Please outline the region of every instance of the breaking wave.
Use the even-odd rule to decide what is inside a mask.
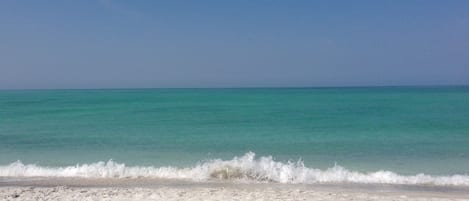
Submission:
[[[250,152],[241,157],[236,157],[231,160],[226,160],[214,159],[187,168],[140,166],[126,166],[125,164],[112,161],[61,167],[46,167],[33,164],[24,164],[19,161],[4,166],[0,166],[0,176],[5,177],[72,177],[95,178],[136,178],[141,177],[156,178],[179,179],[188,179],[196,181],[206,181],[215,179],[226,180],[242,180],[258,182],[295,183],[307,184],[318,183],[360,183],[393,184],[407,184],[411,185],[415,184],[438,185],[469,186],[469,175],[434,176],[425,174],[409,175],[402,175],[389,171],[382,170],[368,173],[352,171],[337,165],[328,169],[323,170],[306,167],[301,161],[295,163],[291,162],[285,163],[274,161],[271,156],[256,158],[254,153]]]

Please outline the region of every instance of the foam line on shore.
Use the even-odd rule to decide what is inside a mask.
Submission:
[[[256,158],[254,153],[250,152],[240,157],[235,157],[230,160],[214,159],[199,163],[191,167],[183,168],[178,168],[169,166],[165,167],[141,166],[127,166],[123,163],[118,163],[111,160],[104,162],[99,162],[88,164],[78,164],[74,166],[56,167],[49,167],[32,164],[24,164],[20,161],[14,162],[8,165],[0,166],[0,176],[5,177],[71,177],[94,178],[136,178],[140,177],[151,178],[180,179],[188,179],[201,182],[213,179],[234,180],[239,180],[257,182],[294,183],[306,184],[321,183],[342,183],[399,184],[420,185],[425,184],[429,185],[448,186],[469,186],[469,175],[459,175],[437,176],[427,175],[422,173],[414,175],[401,175],[390,171],[382,170],[374,172],[360,172],[352,171],[338,165],[324,170],[306,167],[302,161],[284,163],[276,161],[270,156]]]

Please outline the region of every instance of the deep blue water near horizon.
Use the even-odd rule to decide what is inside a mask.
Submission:
[[[112,160],[132,165],[171,166],[185,167],[191,166],[202,160],[215,158],[230,159],[250,151],[259,156],[273,156],[275,160],[282,161],[302,159],[307,167],[324,169],[338,164],[351,170],[364,171],[389,170],[404,174],[422,173],[443,175],[452,174],[469,174],[469,87],[359,87],[355,88],[261,88],[239,89],[141,89],[101,90],[8,90],[0,91],[0,166],[19,160],[26,164],[32,163],[49,166],[61,166]]]

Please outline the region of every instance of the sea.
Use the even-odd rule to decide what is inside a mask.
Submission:
[[[0,178],[63,177],[104,178],[144,178],[185,179],[201,182],[217,180],[229,181],[287,183],[352,183],[469,186],[469,86],[442,86],[438,87],[335,87],[313,88],[243,88],[165,89],[105,89],[63,90],[0,90]]]

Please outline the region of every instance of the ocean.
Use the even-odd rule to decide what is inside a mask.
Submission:
[[[203,182],[209,180],[240,180],[258,182],[299,183],[317,183],[328,182],[414,184],[469,186],[469,87],[455,86],[451,87],[357,87],[335,88],[274,88],[210,89],[118,89],[74,90],[0,90],[0,177],[22,178],[37,177],[68,177],[103,178],[149,177],[154,178],[187,179]]]

